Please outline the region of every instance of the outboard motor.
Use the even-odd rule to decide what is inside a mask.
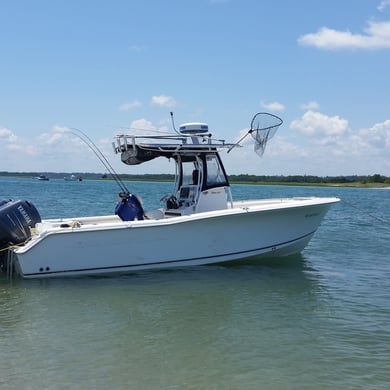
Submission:
[[[144,220],[144,212],[140,201],[135,195],[121,192],[119,195],[120,199],[117,204],[115,208],[115,214],[119,216],[122,221],[132,221],[136,219],[139,220]]]
[[[11,199],[7,200],[0,200],[0,266],[3,266],[2,262],[6,252],[6,248],[9,246],[22,243],[28,240],[31,236],[30,227],[35,227],[36,223],[41,222],[41,218],[37,210],[33,204],[24,200],[14,200]]]

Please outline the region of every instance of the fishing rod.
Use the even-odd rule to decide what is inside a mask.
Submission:
[[[81,130],[76,128],[71,128],[71,133],[76,136],[88,146],[96,156],[110,174],[121,189],[120,197],[126,197],[130,195],[130,192],[114,169],[110,163],[98,147],[92,140],[88,135]],[[74,132],[77,131],[78,133]]]

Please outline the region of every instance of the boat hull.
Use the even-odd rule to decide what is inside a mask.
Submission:
[[[118,220],[115,216],[105,217],[80,218],[76,223],[43,223],[39,233],[29,243],[13,251],[13,261],[16,271],[24,278],[56,277],[121,273],[147,269],[190,266],[235,261],[255,256],[281,256],[301,252],[310,240],[326,214],[331,204],[337,202],[337,198],[312,198],[306,199],[238,202],[230,209],[162,219],[126,222]]]

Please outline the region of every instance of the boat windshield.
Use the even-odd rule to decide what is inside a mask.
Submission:
[[[183,162],[182,165],[181,169],[182,173],[182,186],[195,185],[199,185],[201,182],[202,170],[203,164],[201,160],[202,159],[197,158],[193,161],[187,162]]]
[[[229,186],[228,180],[221,162],[217,154],[213,153],[195,157],[193,161],[181,162],[181,179],[179,183],[179,187],[193,185],[198,185],[203,190],[218,187]]]
[[[226,186],[228,185],[228,181],[226,175],[219,159],[216,154],[211,154],[206,156],[207,168],[207,175],[206,184],[207,188]]]

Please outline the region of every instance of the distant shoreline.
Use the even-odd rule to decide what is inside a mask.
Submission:
[[[305,187],[303,186],[314,187],[339,187],[362,188],[375,188],[390,189],[390,185],[382,183],[362,183],[358,182],[354,183],[345,183],[341,184],[337,183],[315,183],[293,182],[242,182],[230,181],[231,184],[238,184],[261,185],[270,185],[293,186],[300,186]]]
[[[263,185],[305,186],[332,187],[369,188],[377,188],[390,189],[390,178],[377,174],[370,176],[349,176],[325,177],[300,175],[288,176],[260,176],[243,174],[241,175],[229,175],[229,179],[232,184]],[[174,180],[174,174],[119,174],[120,180],[129,181],[169,182]],[[0,173],[0,177],[35,178],[42,174],[50,179],[64,179],[69,177],[70,173],[64,172],[10,172],[4,171]],[[83,180],[113,180],[109,174],[77,172],[72,173]]]

